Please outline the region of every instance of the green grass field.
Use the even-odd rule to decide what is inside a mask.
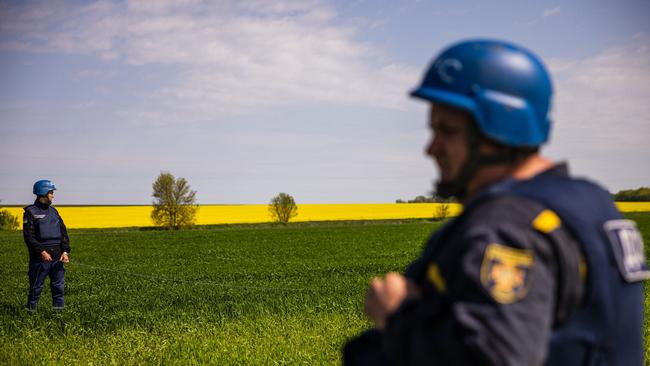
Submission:
[[[362,314],[362,300],[367,282],[372,276],[401,269],[418,254],[425,239],[438,225],[427,221],[295,224],[286,226],[260,225],[223,226],[176,232],[124,230],[71,230],[72,262],[66,268],[66,310],[57,313],[51,309],[49,287],[45,289],[38,312],[31,316],[23,309],[27,287],[26,267],[27,257],[20,233],[0,232],[0,276],[3,284],[0,291],[0,364],[244,364],[334,364],[340,361],[340,349],[345,340],[368,325]],[[650,237],[650,213],[635,213],[628,216],[638,222],[647,242]]]

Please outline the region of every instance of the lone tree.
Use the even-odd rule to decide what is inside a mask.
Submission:
[[[294,199],[292,196],[286,193],[279,193],[277,196],[273,197],[269,205],[269,210],[270,214],[274,221],[285,224],[288,223],[291,218],[295,217],[298,213],[298,209]]]
[[[154,197],[153,206],[154,206],[151,217],[155,225],[165,227],[169,229],[177,229],[194,225],[198,207],[196,204],[196,191],[191,190],[190,186],[185,178],[175,178],[170,172],[161,172],[154,183],[152,184],[153,190],[152,196]]]

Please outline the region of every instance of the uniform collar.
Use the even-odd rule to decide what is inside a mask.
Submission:
[[[35,206],[41,209],[47,209],[49,208],[51,204],[44,204],[39,201],[38,198],[37,198],[34,203]]]
[[[518,180],[512,177],[507,177],[493,184],[479,193],[465,205],[467,207],[480,200],[484,197],[503,192],[510,191],[513,186],[525,180]],[[567,162],[560,162],[528,179],[526,181],[535,179],[539,177],[551,175],[565,177],[569,175],[569,170]]]

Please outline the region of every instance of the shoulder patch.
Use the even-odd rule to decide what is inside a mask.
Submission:
[[[624,279],[628,282],[636,282],[650,278],[650,269],[645,258],[643,241],[641,235],[636,226],[636,222],[629,220],[621,219],[619,220],[612,220],[605,222],[604,227],[612,247],[619,270]]]
[[[537,217],[533,220],[532,225],[535,229],[546,234],[550,233],[558,228],[561,224],[561,220],[556,213],[548,209],[546,209],[539,213]]]
[[[532,251],[523,249],[518,249],[495,243],[488,245],[485,251],[480,271],[480,279],[483,286],[496,301],[503,304],[509,304],[519,300],[526,296],[530,282],[532,268],[534,264],[534,260]]]

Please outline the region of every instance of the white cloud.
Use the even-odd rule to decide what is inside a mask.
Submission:
[[[245,0],[239,2],[238,5],[242,8],[261,15],[297,15],[295,14],[305,15],[311,18],[314,14],[319,15],[315,18],[327,19],[332,17],[335,15],[335,11],[331,8],[323,6],[323,2],[319,0],[304,0],[300,1],[296,0],[274,0],[270,1],[266,0]]]
[[[200,6],[202,2],[201,0],[157,0],[153,1],[149,0],[127,0],[127,9],[132,12],[147,14],[165,14],[186,8],[192,6]]]
[[[165,110],[154,113],[147,111],[128,111],[127,115],[164,115],[170,123],[174,120],[206,119],[218,113],[240,113],[260,108],[306,103],[339,103],[387,108],[403,108],[407,101],[403,94],[418,77],[420,70],[403,65],[377,63],[376,52],[371,45],[356,41],[354,27],[338,25],[335,10],[323,1],[260,0],[203,2],[198,0],[146,2],[131,0],[126,5],[107,1],[99,1],[83,6],[75,6],[61,2],[43,3],[12,11],[14,16],[3,17],[3,32],[18,35],[13,42],[0,45],[5,48],[29,48],[36,51],[50,51],[93,55],[103,60],[137,65],[164,64],[178,66],[179,74],[169,80],[175,80],[155,94],[146,97],[148,104]]]
[[[561,13],[561,9],[558,5],[558,7],[551,8],[549,9],[545,9],[543,12],[543,17],[547,17],[551,16],[558,15]]]
[[[112,79],[117,76],[117,72],[113,71],[98,70],[92,69],[85,69],[81,70],[74,74],[74,78],[78,80],[85,79]]]
[[[543,10],[542,14],[532,19],[528,20],[515,20],[514,23],[515,26],[518,26],[522,24],[529,26],[537,26],[541,23],[545,21],[545,18],[556,16],[562,13],[560,6],[552,8],[546,9]]]
[[[434,16],[439,16],[443,17],[452,16],[462,16],[470,14],[480,10],[480,6],[479,5],[468,8],[464,8],[454,9],[444,8],[444,7],[439,10],[436,10],[431,13]]]
[[[598,171],[614,161],[617,172],[609,171],[607,176],[602,176],[598,178],[615,187],[625,188],[633,181],[631,175],[644,176],[646,180],[650,178],[647,167],[636,167],[633,162],[650,158],[650,145],[647,140],[650,135],[650,46],[650,38],[645,35],[636,35],[627,45],[608,49],[592,57],[579,60],[550,60],[549,65],[554,76],[556,95],[553,115],[555,123],[554,142],[552,146],[557,155],[576,157],[583,166],[588,168],[583,171]]]
[[[647,102],[650,98],[650,43],[647,37],[643,39],[636,39],[626,46],[608,49],[593,57],[581,60],[550,60],[549,65],[555,77],[557,94],[555,113],[559,129],[564,123],[581,126],[590,126],[606,133],[609,139],[618,137],[630,143],[647,145],[645,140],[650,134],[650,106]],[[643,130],[647,131],[646,136],[638,133]]]

